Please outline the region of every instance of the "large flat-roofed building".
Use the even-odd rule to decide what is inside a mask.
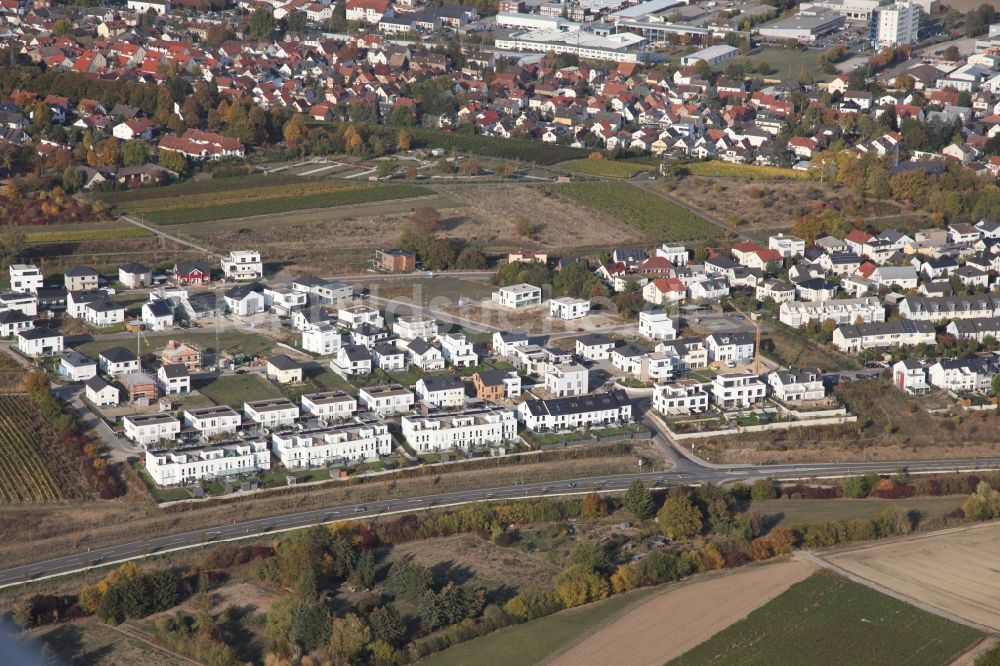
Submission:
[[[495,43],[497,49],[545,53],[549,52],[573,54],[583,59],[619,62],[639,62],[645,59],[640,47],[647,41],[644,37],[628,32],[617,33],[604,36],[582,30],[566,31],[559,29],[513,32],[506,36],[496,38]]]
[[[203,435],[207,437],[215,436],[226,433],[235,433],[242,423],[242,416],[234,409],[226,405],[218,405],[203,408],[187,409],[183,415],[184,426],[192,428],[198,431]]]
[[[207,478],[229,477],[271,469],[271,454],[266,440],[249,440],[188,449],[147,451],[145,455],[145,468],[157,485],[164,486],[192,483]]]
[[[805,2],[800,4],[800,10],[809,12],[828,11],[844,16],[847,20],[867,22],[871,20],[874,11],[884,4],[884,0],[817,0],[813,2]]]
[[[682,64],[686,66],[692,66],[699,62],[705,62],[712,67],[721,64],[738,56],[740,52],[738,48],[726,45],[714,45],[697,51],[682,58]]]
[[[415,393],[399,384],[388,384],[379,386],[360,388],[358,396],[359,404],[368,410],[380,416],[386,416],[406,413],[412,410],[415,403]]]
[[[379,422],[355,422],[303,430],[293,430],[271,434],[271,447],[273,454],[278,457],[284,466],[289,469],[319,467],[338,461],[349,460],[370,460],[392,453],[392,439],[386,424]]]
[[[312,393],[302,395],[300,401],[302,410],[314,416],[325,418],[341,419],[353,416],[357,410],[357,399],[343,391],[335,390],[326,392]]]
[[[416,416],[403,416],[401,423],[402,432],[408,443],[418,452],[429,452],[457,448],[467,451],[474,448],[493,445],[513,440],[517,437],[517,420],[513,411],[506,409],[475,409],[438,415]]]
[[[829,34],[846,25],[846,20],[844,16],[827,10],[819,11],[801,11],[796,15],[761,26],[758,33],[763,37],[778,40],[795,40],[801,42],[812,42],[825,35]]]

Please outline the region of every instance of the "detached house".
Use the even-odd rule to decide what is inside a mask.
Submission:
[[[211,281],[211,268],[207,263],[199,261],[185,261],[177,263],[174,267],[173,274],[175,282],[179,285],[189,285],[196,286],[209,284]]]

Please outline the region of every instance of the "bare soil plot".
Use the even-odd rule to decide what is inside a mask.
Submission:
[[[741,570],[735,573],[671,587],[625,613],[546,662],[552,666],[603,666],[616,663],[626,663],[632,666],[659,666],[693,648],[782,593],[793,584],[805,579],[816,570],[812,565],[798,560]]]
[[[827,561],[856,575],[923,603],[975,623],[1000,630],[1000,578],[997,574],[995,558],[989,556],[1000,548],[1000,522],[960,528],[828,554],[824,556]]]
[[[496,305],[489,298],[478,302],[469,303],[460,308],[455,305],[437,307],[440,311],[472,321],[507,330],[518,330],[533,334],[553,334],[574,332],[578,329],[594,331],[604,327],[621,325],[624,321],[616,315],[606,312],[596,312],[583,318],[567,321],[550,317],[548,302],[538,306],[513,309]]]

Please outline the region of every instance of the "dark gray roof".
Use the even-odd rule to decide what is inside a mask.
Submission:
[[[85,386],[96,392],[101,391],[111,385],[103,379],[100,376],[96,375],[85,382]]]
[[[120,267],[120,270],[130,274],[142,274],[151,272],[150,268],[138,262],[130,262]]]
[[[138,360],[134,353],[123,347],[119,346],[115,346],[100,352],[100,356],[112,363],[123,363]]]
[[[12,310],[14,309],[0,312],[0,324],[9,324],[20,323],[28,321],[31,321],[31,317],[27,316],[20,310]]]
[[[442,375],[438,376],[431,376],[422,378],[425,388],[429,391],[434,391],[451,390],[459,388],[464,388],[464,384],[460,378],[452,375]]]
[[[282,354],[276,355],[268,358],[268,363],[281,370],[292,370],[300,368],[300,364],[286,355]]]
[[[161,299],[149,302],[145,304],[152,316],[157,317],[163,317],[173,314],[173,309],[169,301]]]
[[[78,266],[67,269],[64,274],[66,277],[78,277],[97,276],[98,272],[94,268],[87,266]]]
[[[577,341],[587,347],[598,346],[610,344],[614,345],[614,341],[602,334],[598,333],[589,333],[577,338]]]
[[[56,337],[62,337],[61,333],[46,326],[40,326],[23,331],[18,334],[20,337],[26,340],[37,340]]]
[[[168,379],[173,379],[190,376],[186,366],[181,363],[175,363],[173,364],[166,364],[162,366],[163,372]]]
[[[613,409],[617,409],[629,403],[628,398],[624,391],[614,390],[609,392],[570,397],[545,400],[529,400],[525,403],[527,408],[533,416],[552,415],[576,414]]]

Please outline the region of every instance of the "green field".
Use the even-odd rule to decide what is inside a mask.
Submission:
[[[776,525],[785,525],[820,523],[830,521],[849,521],[855,519],[874,519],[887,509],[893,507],[905,512],[916,511],[921,514],[921,520],[940,518],[962,505],[963,497],[925,497],[896,500],[870,499],[835,499],[827,500],[799,499],[780,499],[752,502],[750,509],[756,511],[769,518],[778,518]]]
[[[185,199],[186,206],[178,208],[175,196],[124,204],[127,211],[140,216],[146,221],[161,225],[185,224],[288,212],[293,211],[362,204],[424,196],[432,193],[424,187],[407,184],[380,184],[374,185],[340,181],[325,181],[320,188],[304,186],[267,186],[225,194],[220,193],[192,196]],[[197,201],[198,205],[189,205]]]
[[[61,242],[76,242],[102,240],[111,240],[148,237],[154,234],[144,229],[130,225],[122,227],[110,227],[103,229],[47,231],[30,232],[26,233],[26,243],[31,244]]]
[[[256,333],[238,330],[228,330],[217,333],[211,332],[191,332],[187,331],[156,335],[147,335],[140,341],[139,352],[142,355],[160,352],[171,339],[197,346],[203,351],[216,352],[216,339],[221,352],[232,351],[254,356],[264,354],[274,348],[274,343],[271,339]],[[136,349],[136,340],[134,336],[128,336],[120,339],[104,339],[87,342],[75,347],[80,352],[94,359],[101,351],[117,346],[121,346],[135,353]]]
[[[219,405],[228,405],[239,410],[244,402],[283,397],[282,392],[262,376],[256,373],[247,373],[240,375],[223,375],[198,388],[200,393]]]
[[[980,633],[831,574],[818,573],[792,587],[739,622],[732,625],[668,664],[675,666],[722,664],[760,665],[793,664],[800,666],[835,664],[899,664],[937,666],[948,663],[958,654],[983,637]]]
[[[578,159],[557,164],[558,167],[566,170],[595,176],[625,179],[631,178],[640,173],[648,171],[656,171],[655,167],[632,162],[627,162],[602,159]]]
[[[712,161],[688,163],[683,166],[693,175],[715,177],[728,177],[761,180],[809,179],[808,173],[779,167],[728,163],[717,160]]]
[[[464,666],[470,664],[481,666],[508,666],[512,664],[533,664],[540,663],[566,644],[605,623],[634,604],[645,599],[655,588],[624,594],[578,608],[562,611],[553,615],[495,632],[449,649],[422,661],[427,666]]]
[[[681,241],[698,241],[716,237],[721,233],[719,228],[685,208],[645,190],[626,184],[604,182],[600,183],[572,183],[553,186],[552,191],[559,195],[567,197],[610,216],[658,240]]]

